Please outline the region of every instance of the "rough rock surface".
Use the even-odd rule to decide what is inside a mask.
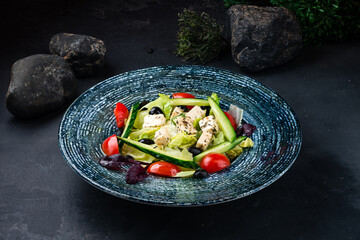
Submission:
[[[53,55],[39,54],[27,57],[19,60],[14,63],[11,70],[11,80],[6,97],[6,106],[11,113],[20,118],[31,118],[42,115],[53,110],[58,108],[64,104],[66,100],[73,97],[77,84],[76,78],[71,69],[70,65],[61,57]]]
[[[230,8],[228,12],[231,30],[231,48],[234,61],[244,70],[250,72],[254,72],[286,63],[296,55],[302,47],[302,41],[301,28],[294,14],[285,8],[279,7],[263,7],[247,5],[235,5]]]
[[[67,33],[58,33],[51,38],[49,46],[49,49],[51,53],[65,58],[70,64],[74,72],[77,77],[85,77],[91,75],[104,66],[105,62],[104,58],[106,51],[105,45],[103,41],[90,36]]]

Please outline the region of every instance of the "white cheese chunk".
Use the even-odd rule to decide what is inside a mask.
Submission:
[[[213,134],[212,131],[203,131],[201,135],[196,144],[196,147],[202,149],[203,151],[206,150],[211,142]]]
[[[167,126],[163,126],[157,131],[155,133],[154,141],[156,145],[161,146],[166,146],[170,141],[170,134],[168,129]]]
[[[191,119],[192,123],[196,120],[196,119],[204,117],[206,113],[206,111],[201,109],[201,108],[202,107],[196,106],[192,108],[185,116]]]
[[[172,119],[173,118],[179,115],[184,112],[181,108],[177,107],[176,106],[172,113],[170,118]]]
[[[158,127],[165,125],[166,121],[166,119],[164,115],[162,114],[154,114],[152,115],[146,115],[144,119],[143,128],[147,128]]]
[[[177,128],[179,132],[184,132],[191,135],[194,134],[198,133],[197,132],[193,125],[190,118],[186,117],[177,117],[175,120]]]
[[[210,131],[214,134],[216,134],[219,130],[219,125],[217,121],[214,116],[210,115],[200,120],[199,123],[200,128],[204,131]]]

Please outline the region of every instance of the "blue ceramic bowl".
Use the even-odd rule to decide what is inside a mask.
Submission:
[[[159,66],[124,73],[108,79],[94,86],[85,92],[69,107],[64,116],[59,129],[59,144],[64,157],[73,170],[92,185],[108,193],[125,199],[143,203],[167,206],[200,206],[220,203],[241,198],[261,190],[275,181],[287,171],[295,160],[300,150],[302,140],[300,127],[293,111],[281,97],[273,91],[252,79],[237,73],[215,68],[200,66]],[[102,141],[116,132],[116,124],[113,112],[116,102],[123,102],[129,109],[136,101],[153,100],[161,93],[170,95],[175,92],[189,92],[200,98],[205,98],[215,91],[221,99],[221,107],[227,110],[231,102],[244,110],[244,120],[258,127],[251,137],[255,143],[254,147],[240,155],[226,171],[212,174],[206,179],[187,178],[183,179],[151,176],[136,185],[129,185],[125,183],[125,172],[111,171],[100,166],[97,161],[103,154],[100,148]]]

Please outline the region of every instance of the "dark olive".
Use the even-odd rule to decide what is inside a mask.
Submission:
[[[149,101],[142,101],[139,105],[139,109],[141,109],[142,110],[140,111],[148,110],[146,109],[148,108],[143,108],[147,103],[148,105]],[[142,108],[144,109],[142,109],[140,108]]]
[[[116,131],[116,136],[117,136],[121,137],[122,133],[123,135],[124,127],[121,127],[117,129],[119,130]]]
[[[199,148],[195,147],[189,147],[188,150],[191,154],[192,153],[193,156],[195,156],[201,153],[203,151]]]
[[[195,178],[205,178],[209,176],[209,174],[204,170],[196,170],[193,176]]]
[[[141,139],[137,142],[143,143],[149,145],[154,144],[154,141],[152,139],[144,138],[142,139]]]
[[[204,115],[209,116],[211,107],[209,106],[201,106],[202,111],[203,110],[206,110],[206,114]]]
[[[235,131],[237,137],[241,136],[242,135],[242,131],[241,126],[238,126]]]
[[[159,114],[164,114],[162,110],[158,107],[153,107],[149,112],[150,115]]]
[[[183,105],[179,105],[181,106],[177,106],[185,112],[189,111],[187,107]]]

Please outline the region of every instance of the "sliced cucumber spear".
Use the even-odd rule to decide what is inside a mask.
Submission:
[[[201,168],[192,160],[194,159],[187,159],[179,158],[179,157],[168,153],[162,150],[155,148],[152,146],[145,144],[129,139],[121,137],[119,139],[126,144],[139,150],[156,158],[182,167],[193,169],[196,169]]]
[[[232,142],[233,143],[227,141],[213,147],[202,152],[194,157],[194,162],[199,163],[203,157],[210,153],[224,153],[233,148],[247,138],[246,136],[241,136],[237,138]]]
[[[123,133],[122,133],[121,137],[126,138],[130,135],[132,128],[134,124],[135,120],[136,119],[139,108],[139,102],[136,102],[132,107],[130,111],[129,116],[125,124]],[[119,151],[121,152],[121,149],[124,143],[121,141],[118,142]]]
[[[189,98],[176,98],[174,99],[170,99],[170,105],[173,106],[185,105],[192,106],[209,106],[209,102],[208,101],[203,99]]]
[[[236,138],[236,133],[229,120],[220,107],[211,97],[208,97],[208,101],[210,105],[214,115],[218,122],[220,128],[224,133],[225,138],[230,142],[233,142]]]

